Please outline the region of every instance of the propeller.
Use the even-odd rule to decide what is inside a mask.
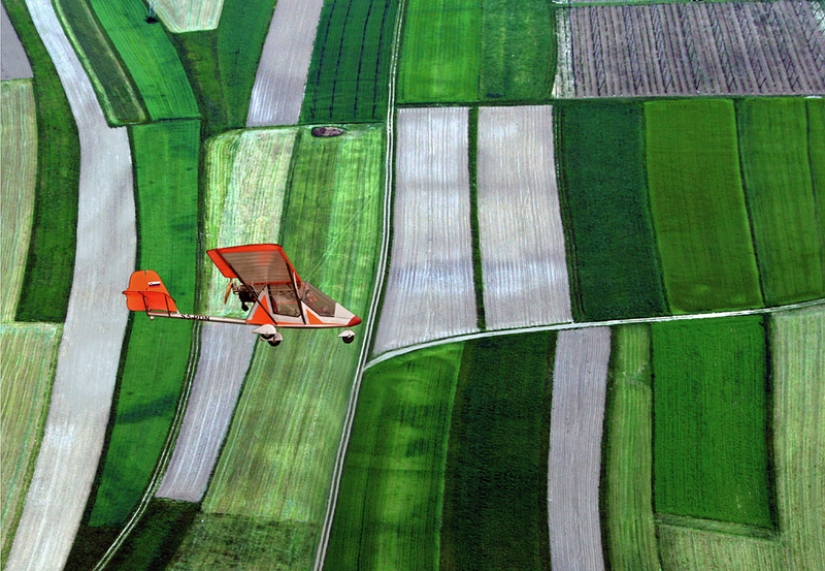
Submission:
[[[233,280],[230,279],[230,280],[227,286],[224,297],[224,304],[226,304],[231,292],[232,292],[234,284]]]

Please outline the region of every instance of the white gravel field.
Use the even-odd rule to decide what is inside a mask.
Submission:
[[[33,73],[27,56],[20,40],[8,16],[4,5],[0,5],[0,80],[19,79],[29,79],[33,77]]]
[[[27,0],[28,9],[60,76],[78,126],[81,149],[81,160],[76,257],[73,284],[60,346],[54,384],[45,430],[26,501],[6,567],[8,571],[49,571],[63,568],[80,522],[94,477],[105,434],[128,313],[121,293],[135,264],[136,235],[130,151],[126,128],[109,129],[82,66],[71,48],[49,0]]]
[[[610,355],[610,329],[605,327],[560,330],[556,348],[553,380],[548,481],[548,508],[551,564],[555,571],[604,571],[599,512],[599,489],[602,431],[606,391],[607,372]]]
[[[243,325],[204,323],[202,327],[200,356],[184,418],[169,465],[155,496],[199,503],[205,492],[232,415],[258,336],[251,333],[251,328]]]
[[[259,126],[292,125],[298,122],[317,28],[324,0],[278,0],[265,42],[261,59],[252,92],[247,127]]]
[[[374,350],[377,354],[400,347],[477,330],[477,315],[473,280],[468,153],[468,110],[464,108],[399,109],[397,123],[396,174],[392,250],[382,309],[375,337]]]
[[[521,106],[517,107],[483,107],[479,109],[478,132],[478,213],[486,324],[488,329],[522,327],[572,321],[569,286],[564,239],[555,169],[553,135],[553,110],[551,106]]]

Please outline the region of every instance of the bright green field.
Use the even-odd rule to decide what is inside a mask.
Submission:
[[[438,569],[443,485],[453,400],[461,362],[463,344],[457,343],[417,351],[377,365],[365,371],[359,395],[358,407],[347,452],[325,567],[337,570]]]
[[[148,7],[140,0],[122,0],[116,3],[105,0],[83,0],[89,1],[96,17],[118,53],[132,78],[152,120],[190,118],[199,117],[198,107],[187,77],[178,56],[162,26],[145,22]]]
[[[558,126],[560,174],[561,191],[567,232],[569,264],[575,285],[572,289],[577,319],[584,321],[662,315],[666,310],[660,267],[650,212],[644,162],[643,110],[639,103],[597,102],[559,104],[555,107]]]
[[[654,480],[655,508],[658,513],[735,523],[770,529],[775,526],[771,511],[772,484],[769,478],[768,425],[770,401],[768,396],[766,342],[761,315],[745,317],[684,321],[653,324]]]
[[[55,0],[55,9],[87,72],[109,124],[118,125],[145,122],[146,112],[133,81],[121,62],[111,43],[95,17],[87,0]]]
[[[36,31],[23,1],[19,0],[4,0],[4,6],[28,54],[36,81],[33,81],[37,120],[37,181],[32,230],[24,281],[32,286],[22,290],[15,318],[20,321],[43,321],[59,323],[64,321],[72,282],[75,254],[80,157],[79,142],[75,123],[58,75],[46,50]]]
[[[825,282],[825,100],[819,99],[806,99],[808,116],[809,154],[815,196],[819,238],[820,236],[820,254],[823,282]]]
[[[652,498],[653,442],[651,367],[651,338],[649,326],[641,324],[616,327],[611,332],[612,347],[609,373],[603,442],[603,473],[600,490],[605,553],[605,557],[613,571],[656,571],[660,569]]]
[[[549,447],[551,368],[555,336],[551,331],[526,335],[494,337],[466,343],[451,421],[445,481],[440,567],[444,571],[458,569],[545,569],[549,567],[549,540],[547,506],[547,466]]]
[[[734,108],[731,101],[719,99],[682,100],[649,102],[644,104],[647,141],[647,163],[651,208],[660,255],[667,299],[673,313],[686,313],[762,306],[759,280],[740,174]]]
[[[326,121],[333,122],[360,122],[383,121],[386,116],[388,99],[389,68],[398,4],[398,0],[373,0],[357,2],[325,2],[320,21],[312,61],[308,72],[301,121],[307,123]]]
[[[807,108],[805,99],[786,99],[761,98],[742,101],[737,108],[739,143],[746,194],[752,224],[754,240],[766,304],[779,305],[822,296],[825,290],[821,260],[819,227],[810,167]],[[825,141],[812,141],[812,145],[825,145]]]
[[[117,390],[113,425],[89,523],[93,527],[120,526],[143,494],[166,438],[181,389],[188,373],[193,325],[188,322],[161,319],[152,321],[137,313],[133,318]],[[176,121],[134,127],[131,132],[135,163],[140,247],[138,266],[145,269],[154,269],[160,274],[181,311],[188,312],[194,308],[198,259],[197,237],[198,229],[198,166],[200,142],[200,121]]]

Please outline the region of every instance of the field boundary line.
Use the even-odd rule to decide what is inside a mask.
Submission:
[[[770,314],[825,305],[825,298],[818,299],[779,306],[738,310],[651,317],[632,318],[587,322],[570,322],[478,332],[442,338],[389,351],[376,356],[368,361],[364,366],[365,370],[390,359],[399,356],[421,349],[429,348],[448,343],[461,342],[484,338],[544,331],[558,331],[597,327],[610,327],[624,325],[692,320]]]
[[[394,177],[393,168],[395,131],[394,133],[397,71],[400,48],[401,31],[403,23],[406,0],[399,0],[396,9],[396,20],[393,32],[388,81],[388,97],[385,130],[386,143],[384,165],[384,194],[381,249],[376,270],[376,280],[368,313],[365,320],[364,340],[353,382],[341,437],[335,461],[328,499],[327,509],[312,571],[322,571],[330,538],[345,460],[352,429],[363,374],[369,364],[369,357],[375,321],[377,317],[386,274],[387,259],[389,253]]]

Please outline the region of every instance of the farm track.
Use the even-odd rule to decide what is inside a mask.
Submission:
[[[435,338],[476,331],[476,304],[473,278],[468,157],[468,113],[466,108],[399,109],[396,163],[396,186],[394,202],[394,234],[390,267],[373,350],[378,353]]]
[[[548,323],[572,321],[569,285],[555,166],[553,135],[553,108],[549,106],[520,106],[516,107],[484,107],[479,110],[478,141],[478,218],[484,287],[484,304],[487,329],[499,329]]]
[[[136,237],[130,151],[126,129],[109,129],[84,70],[65,35],[49,0],[28,0],[27,7],[46,47],[55,63],[76,120],[80,139],[81,157],[76,257],[73,283],[60,349],[48,417],[30,488],[7,564],[8,569],[30,569],[40,571],[62,568],[67,558],[89,494],[103,443],[128,313],[123,305],[120,293],[123,277],[134,269]]]
[[[560,58],[560,66],[569,65],[571,69],[559,71],[559,78],[572,77],[573,87],[558,86],[559,95],[566,97],[585,97],[760,94],[765,95],[796,94],[821,94],[825,89],[825,38],[819,26],[813,3],[794,0],[770,2],[680,3],[675,4],[573,7],[562,20],[563,26],[569,16],[569,28],[561,36],[572,38],[570,45],[560,48],[561,53],[571,52],[571,59]]]
[[[2,5],[0,12],[0,80],[23,79],[29,79],[33,77],[33,72],[27,56],[19,37],[8,16],[4,5]]]
[[[595,328],[560,332],[557,341],[553,381],[547,497],[550,539],[550,551],[553,569],[585,569],[592,571],[604,570],[599,512],[599,496],[601,453],[601,441],[609,360],[611,351],[611,333],[608,327]]]
[[[312,55],[316,29],[319,22],[323,0],[278,0],[273,14],[252,92],[246,127],[281,125],[292,125],[298,123],[310,63]]]

